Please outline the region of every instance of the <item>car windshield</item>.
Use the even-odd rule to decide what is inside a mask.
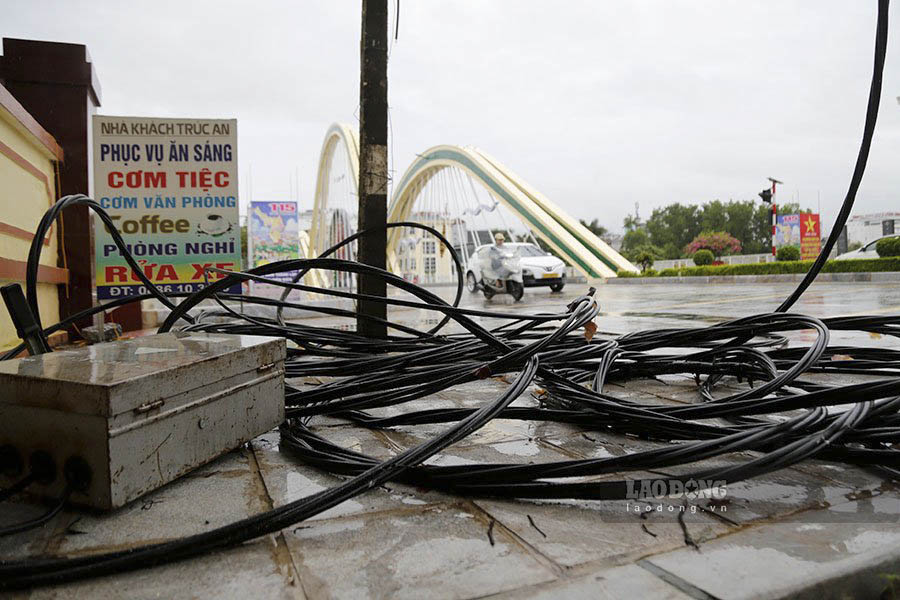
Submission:
[[[526,245],[516,246],[516,254],[521,257],[533,257],[544,256],[547,254],[545,252],[536,246],[531,244],[524,244]]]

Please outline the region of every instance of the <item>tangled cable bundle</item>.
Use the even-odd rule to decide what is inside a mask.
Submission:
[[[145,278],[101,207],[86,196],[64,197],[48,212],[35,234],[27,272],[28,300],[37,319],[36,278],[42,238],[62,210],[75,205],[89,206],[107,224],[120,251],[148,289],[148,294],[121,299],[84,311],[43,330],[46,335],[93,314],[135,301],[156,297],[172,310],[160,332],[177,327],[193,331],[281,336],[289,340],[285,393],[286,420],[280,428],[281,446],[303,463],[348,477],[339,485],[229,525],[177,540],[88,556],[0,561],[0,590],[55,583],[172,562],[236,544],[295,524],[391,480],[467,496],[617,500],[642,487],[639,479],[585,481],[584,477],[685,466],[687,473],[668,478],[682,483],[717,480],[732,483],[788,467],[813,457],[875,469],[888,478],[900,476],[900,350],[829,344],[831,331],[861,331],[900,338],[900,316],[816,318],[787,312],[816,276],[846,222],[864,171],[878,109],[887,35],[887,0],[880,0],[873,76],[863,140],[850,186],[839,216],[816,264],[791,296],[775,312],[745,317],[710,326],[639,331],[616,337],[595,335],[598,306],[591,290],[554,314],[529,314],[461,308],[462,267],[454,249],[437,230],[417,223],[394,223],[386,227],[419,227],[448,247],[457,269],[457,294],[452,303],[385,270],[328,256],[371,230],[358,232],[317,258],[277,262],[239,273],[217,271],[221,278],[177,304]],[[619,456],[536,464],[469,464],[443,467],[425,461],[475,432],[493,419],[555,422],[638,437],[655,443],[651,449]],[[351,331],[284,320],[283,308],[305,309],[336,317],[357,318],[356,311],[286,300],[291,289],[430,311],[442,319],[427,332],[400,321],[386,321],[391,334],[385,339],[370,339]],[[444,432],[384,461],[339,446],[313,430],[314,419],[325,415],[368,428],[446,424]],[[661,404],[655,396],[643,401],[619,397],[607,384],[669,375],[693,376],[700,396],[694,404]],[[502,374],[509,384],[496,398],[476,408],[442,408],[402,411],[409,403],[461,385]],[[383,298],[306,285],[301,278],[313,268],[381,278],[405,294]],[[227,294],[225,290],[244,280],[257,280],[286,288],[280,299]],[[232,308],[234,301],[278,308],[273,317],[251,317]],[[807,347],[789,346],[785,334],[801,330],[815,332],[815,341]],[[828,384],[810,374],[866,375],[860,383]],[[737,452],[742,460],[712,467],[701,461]],[[267,279],[267,275],[297,270],[292,284]],[[208,298],[217,302],[222,310],[189,313]],[[330,379],[312,388],[295,382],[304,376]],[[539,402],[515,403],[525,392],[536,387]],[[488,329],[483,318],[501,323]],[[376,414],[390,406],[390,417]],[[2,357],[17,356],[22,346]]]

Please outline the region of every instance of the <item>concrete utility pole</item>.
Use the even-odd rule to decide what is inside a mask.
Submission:
[[[388,13],[387,0],[362,0],[360,103],[360,124],[359,195],[358,230],[382,227],[386,224],[388,168],[387,158],[388,128],[387,79]],[[386,265],[386,230],[379,230],[358,239],[358,260],[363,263],[384,269]],[[370,337],[386,338],[387,326],[361,318],[359,314],[387,319],[387,305],[381,302],[360,300],[358,304],[357,331]],[[386,283],[381,278],[359,275],[358,280],[358,291],[363,294],[386,297]]]

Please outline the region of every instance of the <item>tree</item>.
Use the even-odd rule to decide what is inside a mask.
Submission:
[[[671,243],[678,248],[682,248],[690,242],[701,231],[700,214],[700,208],[695,205],[683,205],[676,202],[661,209],[655,209],[646,223],[646,229],[650,237],[651,243],[662,248]]]
[[[642,225],[636,217],[627,216],[624,223],[626,231],[646,230],[650,243],[660,248],[666,258],[679,258],[683,256],[683,249],[704,230],[724,232],[739,240],[743,252],[748,254],[765,253],[771,249],[771,206],[748,200],[723,202],[719,200],[714,200],[701,205],[686,205],[675,203],[654,210],[646,223]],[[777,207],[780,214],[793,214],[810,211],[801,209],[797,203],[786,203]],[[629,247],[640,246],[641,241]]]
[[[626,231],[630,231],[642,228],[643,224],[642,223],[637,215],[627,215],[623,222],[624,227]]]
[[[724,205],[725,215],[725,227],[721,229],[708,229],[704,224],[704,230],[722,230],[727,232],[734,237],[742,242],[743,253],[757,253],[748,249],[748,245],[752,247],[755,241],[754,234],[754,221],[756,210],[756,203],[749,201],[730,201]]]
[[[772,243],[771,208],[765,204],[760,204],[756,206],[753,220],[751,226],[749,242],[744,243],[744,251],[749,254],[756,254],[770,252]]]
[[[673,242],[669,242],[663,246],[662,251],[665,259],[677,259],[682,257],[682,250]]]
[[[799,203],[793,202],[788,202],[790,203],[777,204],[777,210],[778,214],[795,214],[812,213],[811,209],[801,209]]]
[[[627,231],[623,238],[621,249],[624,254],[635,251],[637,248],[650,244],[650,237],[644,229],[639,228]]]
[[[650,247],[643,247],[637,251],[631,261],[640,265],[642,272],[646,273],[653,265],[656,259]]]
[[[702,205],[700,212],[700,227],[701,231],[728,231],[729,221],[729,206],[719,200],[715,200]]]
[[[642,270],[645,270],[651,266],[655,260],[663,259],[663,257],[661,249],[651,244],[645,244],[638,247],[625,253],[624,256],[631,262],[642,266]]]

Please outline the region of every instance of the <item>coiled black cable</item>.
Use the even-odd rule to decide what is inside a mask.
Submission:
[[[280,335],[296,343],[286,363],[287,377],[334,377],[310,390],[288,383],[285,396],[287,419],[280,429],[282,446],[307,464],[353,477],[343,484],[227,526],[171,542],[76,558],[9,561],[0,563],[0,589],[20,588],[129,570],[191,557],[270,533],[307,518],[388,480],[397,480],[471,496],[609,499],[628,498],[628,485],[642,480],[573,481],[569,478],[685,466],[685,474],[667,478],[684,482],[710,479],[737,482],[817,457],[881,470],[893,478],[900,470],[900,351],[829,345],[831,331],[857,330],[900,337],[900,316],[819,319],[786,313],[820,270],[855,199],[874,130],[886,44],[888,0],[880,0],[873,77],[863,141],[851,184],[836,225],[817,262],[800,285],[776,311],[705,327],[640,331],[610,339],[594,338],[591,323],[600,310],[590,294],[575,299],[562,314],[528,315],[458,308],[459,294],[453,304],[384,270],[326,257],[283,262],[228,275],[175,305],[146,280],[149,293],[121,303],[155,296],[172,310],[160,332],[185,319],[189,330]],[[356,333],[284,321],[280,309],[289,303],[255,297],[248,302],[279,307],[276,318],[248,317],[220,303],[232,322],[212,323],[188,314],[205,299],[235,300],[222,292],[232,284],[285,271],[301,271],[292,283],[275,285],[357,300],[364,299],[440,313],[440,325],[426,332],[393,322],[394,337],[373,341]],[[643,438],[652,448],[622,456],[535,464],[423,465],[424,461],[496,418],[563,422]],[[310,426],[310,420],[323,414],[373,428],[440,423],[450,424],[446,431],[384,462],[330,443]],[[505,392],[481,407],[418,410],[383,417],[369,411],[399,406],[450,387],[497,375],[513,377]],[[705,402],[683,406],[621,398],[607,391],[616,382],[675,374],[692,375]],[[300,283],[303,271],[319,268],[376,276],[417,299],[377,298],[340,290],[320,289]],[[847,373],[879,376],[858,383],[837,385],[803,380],[807,373]],[[701,461],[738,451],[754,451],[750,458],[731,466],[709,468]],[[786,332],[813,330],[817,339],[807,348],[785,347]],[[539,406],[511,406],[534,383],[540,386]],[[747,383],[740,391],[726,392],[720,384],[728,378]],[[117,245],[139,277],[142,273],[119,239]],[[353,318],[355,312],[318,308],[325,314]],[[66,201],[88,205],[103,218],[100,207],[83,197]],[[451,320],[464,333],[437,334]],[[506,322],[489,329],[478,318],[492,318]],[[38,228],[42,238],[58,211]],[[39,246],[28,267],[38,264]],[[834,411],[836,405],[851,405],[848,410]]]
[[[168,297],[151,282],[128,250],[124,241],[117,229],[113,221],[97,202],[81,193],[61,198],[47,211],[36,229],[29,251],[26,272],[26,296],[30,307],[38,324],[41,325],[40,314],[37,297],[37,274],[40,264],[40,257],[43,247],[43,240],[53,223],[66,208],[78,206],[85,206],[95,212],[109,231],[112,238],[120,253],[134,273],[147,288],[152,296],[157,299],[170,309],[174,310],[175,306]]]

